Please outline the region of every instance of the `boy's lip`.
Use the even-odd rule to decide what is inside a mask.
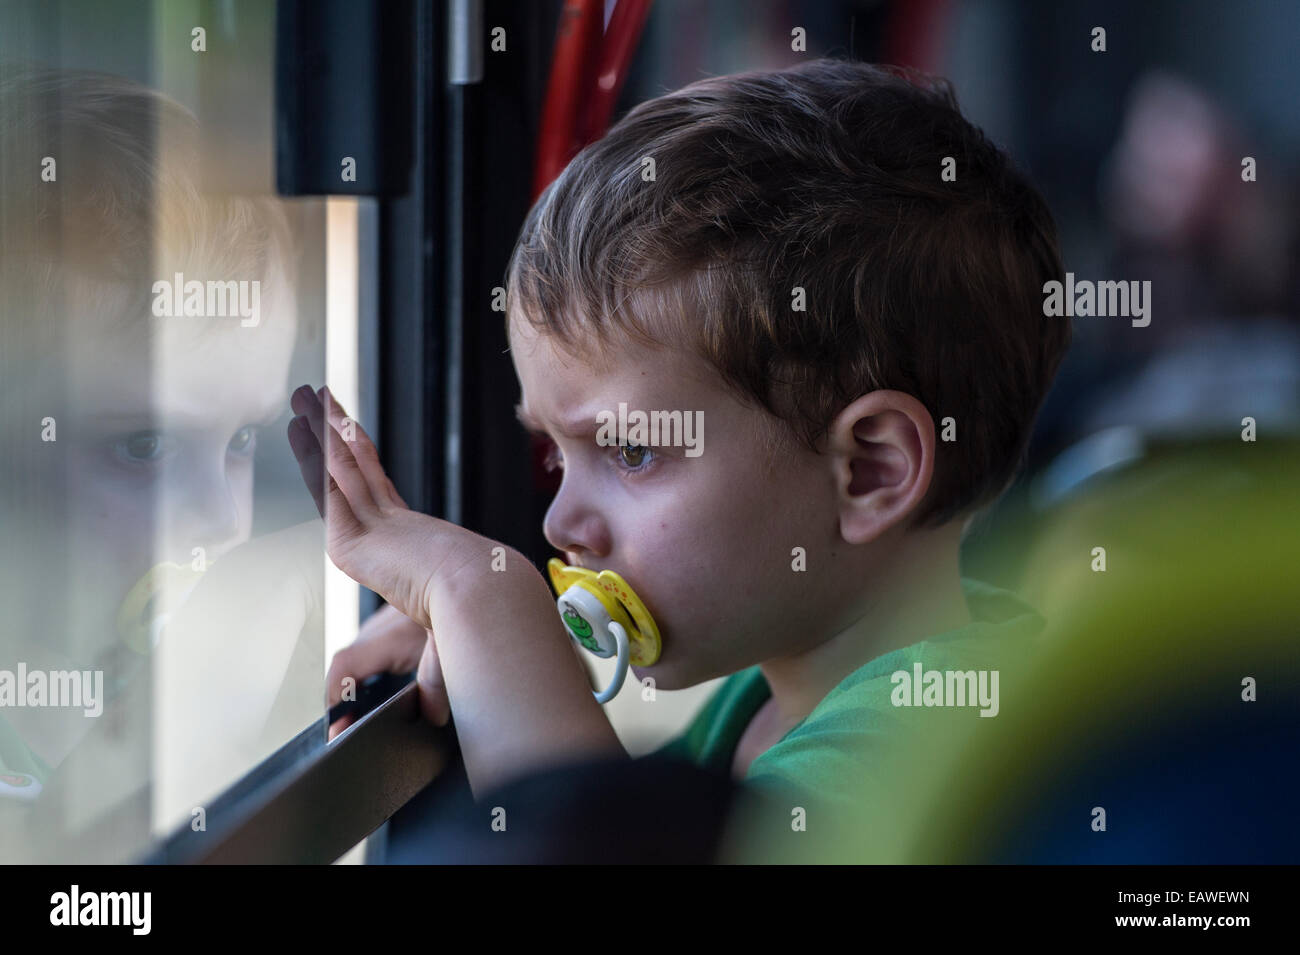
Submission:
[[[172,612],[187,599],[194,589],[201,574],[187,566],[165,561],[154,565],[135,583],[119,605],[117,620],[119,636],[138,653],[146,653],[156,642],[161,628],[169,619]]]

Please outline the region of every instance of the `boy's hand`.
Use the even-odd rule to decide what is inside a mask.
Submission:
[[[406,673],[416,668],[421,711],[434,725],[444,726],[450,718],[450,706],[432,632],[422,628],[391,605],[385,605],[365,620],[355,641],[335,654],[327,675],[328,706],[341,702],[344,678],[351,677],[357,685],[372,675],[380,673]],[[328,739],[332,740],[355,721],[355,716],[344,716],[330,726]]]
[[[545,578],[521,553],[505,548],[506,564],[500,571],[490,565],[493,542],[456,525],[408,510],[383,471],[372,442],[327,393],[300,388],[291,400],[298,417],[290,424],[289,437],[305,478],[326,518],[328,555],[344,573],[382,595],[395,609],[432,634],[433,648],[425,666],[432,684],[443,686],[455,715],[466,773],[476,798],[511,779],[542,768],[626,751],[591,690],[586,672],[578,663]],[[404,662],[409,661],[414,640],[404,640]],[[317,486],[322,462],[328,474],[324,487]]]
[[[288,426],[289,441],[304,478],[327,525],[327,552],[337,567],[353,579],[381,595],[391,605],[422,628],[429,629],[428,600],[432,582],[442,568],[456,569],[466,563],[474,535],[455,525],[409,510],[383,469],[374,445],[359,423],[348,417],[325,387],[318,394],[305,385],[293,393],[290,404],[297,415]]]

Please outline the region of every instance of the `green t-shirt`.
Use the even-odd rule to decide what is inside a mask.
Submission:
[[[1012,593],[975,580],[962,579],[972,623],[875,658],[843,678],[801,723],[752,761],[744,780],[746,789],[785,794],[791,792],[862,807],[867,789],[878,782],[876,766],[894,744],[903,742],[912,731],[939,731],[940,721],[981,721],[971,706],[957,708],[896,706],[893,701],[898,685],[892,675],[901,670],[912,676],[918,662],[924,671],[998,670],[1021,663],[1046,623],[1040,615]],[[770,698],[770,689],[758,665],[729,676],[682,733],[656,752],[681,757],[707,769],[729,774],[738,742],[760,707]]]

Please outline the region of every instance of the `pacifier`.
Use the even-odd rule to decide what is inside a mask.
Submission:
[[[617,657],[616,671],[609,685],[602,692],[593,691],[597,701],[603,704],[614,698],[624,683],[629,663],[639,666],[650,666],[658,660],[662,647],[658,628],[644,604],[621,576],[610,570],[597,572],[589,569],[567,565],[557,558],[551,558],[547,565],[552,585],[558,595],[557,607],[569,635],[588,651],[601,658]]]
[[[119,606],[116,621],[118,634],[124,644],[137,654],[146,655],[157,646],[164,628],[175,611],[190,595],[202,574],[190,567],[170,562],[162,562],[150,568],[129,590]]]

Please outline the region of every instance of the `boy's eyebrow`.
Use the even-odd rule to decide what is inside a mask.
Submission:
[[[560,434],[571,438],[580,439],[584,438],[595,431],[597,426],[595,414],[587,418],[576,418],[571,422],[562,426],[558,429]],[[522,403],[516,403],[515,408],[516,417],[525,428],[534,434],[545,435],[550,433],[542,423],[523,408]]]
[[[160,413],[155,408],[147,408],[136,411],[118,412],[113,411],[96,413],[88,416],[89,420],[107,424],[128,425],[142,425],[148,429],[169,423],[179,423],[183,425],[203,424],[207,422],[207,416],[190,411],[176,410]],[[287,396],[282,400],[274,401],[255,411],[247,423],[265,427],[273,424],[281,417],[289,413],[287,406],[288,401]]]
[[[284,415],[292,412],[287,410],[286,406],[289,404],[289,396],[286,396],[269,405],[264,409],[264,413],[257,419],[257,423],[262,426],[269,426],[277,421]]]

